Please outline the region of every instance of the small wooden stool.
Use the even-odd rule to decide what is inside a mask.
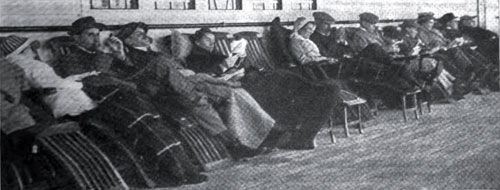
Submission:
[[[361,116],[361,110],[360,106],[366,103],[366,100],[365,100],[361,98],[356,98],[358,99],[350,100],[345,100],[342,102],[343,106],[344,126],[346,137],[349,137],[349,126],[354,125],[358,125],[360,134],[361,133],[363,133],[362,119]],[[358,116],[353,121],[349,121],[348,116],[348,109],[353,107],[357,110]],[[333,133],[333,128],[334,124],[332,119],[330,119],[330,134],[332,143],[335,143],[336,141],[335,137]]]
[[[404,120],[406,123],[407,121],[407,111],[414,111],[415,117],[418,121],[419,117],[418,109],[421,108],[421,102],[418,97],[418,93],[419,95],[421,92],[421,90],[417,89],[417,90],[406,92],[402,92],[401,98],[402,102],[402,109]],[[411,97],[409,98],[411,99],[413,104],[411,107],[407,107],[407,97]]]
[[[418,108],[421,116],[422,114],[423,116],[423,111],[422,104],[426,104],[426,106],[429,114],[430,113],[431,113],[432,98],[430,93],[428,92],[421,92],[417,98],[418,98]]]

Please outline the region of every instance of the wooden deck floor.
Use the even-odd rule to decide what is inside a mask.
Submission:
[[[190,189],[218,189],[241,190],[268,189],[290,190],[295,189],[437,189],[500,189],[500,92],[479,96],[471,95],[455,104],[434,105],[432,114],[424,114],[420,121],[411,120],[404,124],[401,112],[394,110],[382,111],[361,136],[354,128],[350,138],[345,138],[341,125],[335,130],[338,142],[331,145],[325,128],[317,137],[319,147],[310,151],[294,151],[276,150],[269,154],[260,156],[208,172],[209,181],[202,184],[185,186],[165,189],[185,190]]]

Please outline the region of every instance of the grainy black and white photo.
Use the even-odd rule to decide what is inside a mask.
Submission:
[[[500,147],[499,0],[148,0],[1,0],[0,5],[0,65],[1,189],[10,190],[345,190],[440,190],[449,189],[500,190]]]

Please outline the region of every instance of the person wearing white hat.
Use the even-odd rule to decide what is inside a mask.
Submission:
[[[332,64],[337,62],[338,60],[330,57],[322,56],[319,49],[315,43],[310,40],[310,36],[314,33],[316,26],[315,22],[310,21],[306,21],[305,17],[299,17],[294,24],[294,28],[293,32],[290,37],[291,41],[290,42],[290,49],[292,54],[299,63],[303,65],[312,64]]]

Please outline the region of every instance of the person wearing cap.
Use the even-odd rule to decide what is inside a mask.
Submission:
[[[432,86],[434,79],[438,78],[438,80],[446,89],[451,91],[452,83],[454,77],[446,71],[443,68],[442,64],[435,59],[428,57],[423,58],[411,60],[409,62],[410,71],[420,80],[428,87]],[[418,38],[418,28],[419,26],[416,22],[416,20],[406,20],[400,25],[402,32],[402,43],[399,43],[400,53],[406,56],[417,56],[426,53],[422,48],[424,43]],[[451,95],[450,91],[445,95]]]
[[[484,86],[486,81],[484,80],[488,72],[483,62],[481,61],[473,61],[476,60],[473,56],[467,54],[460,46],[462,40],[451,40],[445,37],[439,30],[434,27],[435,19],[433,14],[419,14],[417,21],[420,26],[418,36],[420,40],[422,40],[425,49],[430,53],[440,57],[441,60],[444,60],[444,68],[457,78],[458,85],[455,86],[460,88],[455,90],[455,94],[459,96],[463,95],[473,90],[476,91],[482,91],[480,86]],[[443,17],[441,23],[445,24],[444,21],[451,21],[456,18],[451,14],[447,14],[448,16]]]
[[[314,42],[310,40],[310,37],[314,32],[316,28],[316,23],[308,21],[303,17],[299,17],[294,24],[294,31],[290,37],[291,41],[290,42],[290,49],[292,54],[295,58],[301,65],[316,64],[333,64],[338,62],[338,60],[332,57],[327,57],[322,55],[318,47]]]
[[[335,24],[335,19],[326,12],[314,12],[313,15],[316,26],[314,33],[310,36],[310,40],[314,42],[318,47],[320,51],[321,55],[329,57],[334,57],[339,59],[344,57],[344,55],[351,53],[349,48],[344,40],[339,38],[340,33],[345,32],[343,28],[337,29],[332,28],[331,25]]]
[[[465,27],[473,27],[471,28],[477,27],[476,18],[478,17],[476,16],[465,15],[460,17],[459,26],[460,28]]]
[[[476,52],[477,51],[488,58],[493,63],[499,63],[499,41],[498,34],[494,32],[477,26],[475,19],[478,16],[463,15],[465,16],[460,17],[459,29],[466,39],[471,40],[472,44],[477,46]]]
[[[104,25],[96,22],[93,17],[83,17],[74,22],[69,33],[76,42],[70,48],[70,53],[64,56],[58,60],[58,72],[64,76],[96,71],[100,74],[87,77],[82,80],[85,92],[91,96],[94,100],[99,102],[98,108],[88,113],[83,119],[92,121],[96,120],[115,130],[127,140],[136,138],[147,139],[146,143],[141,143],[134,148],[145,150],[133,153],[143,158],[139,163],[148,168],[148,175],[161,175],[168,173],[172,178],[173,183],[177,185],[185,183],[200,183],[207,180],[206,176],[200,175],[189,159],[177,138],[162,118],[154,118],[145,122],[136,122],[148,115],[155,115],[159,112],[154,104],[144,92],[139,91],[134,80],[134,75],[141,71],[146,65],[141,62],[135,63],[130,60],[125,53],[127,49],[119,38],[122,34],[112,36],[105,40],[102,46],[99,40],[100,32]],[[153,41],[140,33],[134,33],[136,29],[125,32],[129,35],[140,37],[143,41],[133,41],[137,43]],[[139,134],[129,134],[132,130],[121,128],[132,124],[141,125],[136,127],[141,129]],[[145,24],[135,23],[133,25],[145,27]],[[164,179],[155,182],[162,183]],[[135,44],[140,46],[145,44]]]
[[[102,72],[106,73],[111,66],[118,65],[131,65],[126,63],[123,45],[116,37],[111,37],[106,39],[105,46],[101,45],[100,40],[100,32],[104,29],[105,25],[101,23],[97,23],[94,18],[89,16],[80,18],[73,22],[68,34],[74,39],[74,44],[70,48],[70,54],[56,59],[57,59],[54,65],[54,69],[59,76],[66,77],[72,75],[95,71],[98,72]]]
[[[360,21],[360,28],[355,32],[353,37],[353,41],[350,45],[356,53],[359,53],[369,45],[371,44],[375,44],[379,46],[387,53],[397,53],[399,50],[397,46],[393,44],[387,44],[384,40],[383,36],[378,30],[376,26],[379,20],[379,17],[372,13],[366,12],[359,15]]]
[[[7,60],[21,67],[24,71],[31,86],[38,89],[50,88],[54,88],[56,92],[43,97],[43,101],[51,108],[53,117],[58,118],[68,115],[71,116],[77,116],[84,112],[94,109],[96,105],[81,89],[83,85],[79,81],[88,76],[98,74],[96,73],[86,73],[82,75],[74,75],[64,78],[62,78],[55,73],[52,67],[45,63],[36,59],[38,56],[37,49],[33,48],[30,45],[37,42],[30,39],[11,35],[13,36],[3,37],[0,41],[0,53],[6,55]]]

